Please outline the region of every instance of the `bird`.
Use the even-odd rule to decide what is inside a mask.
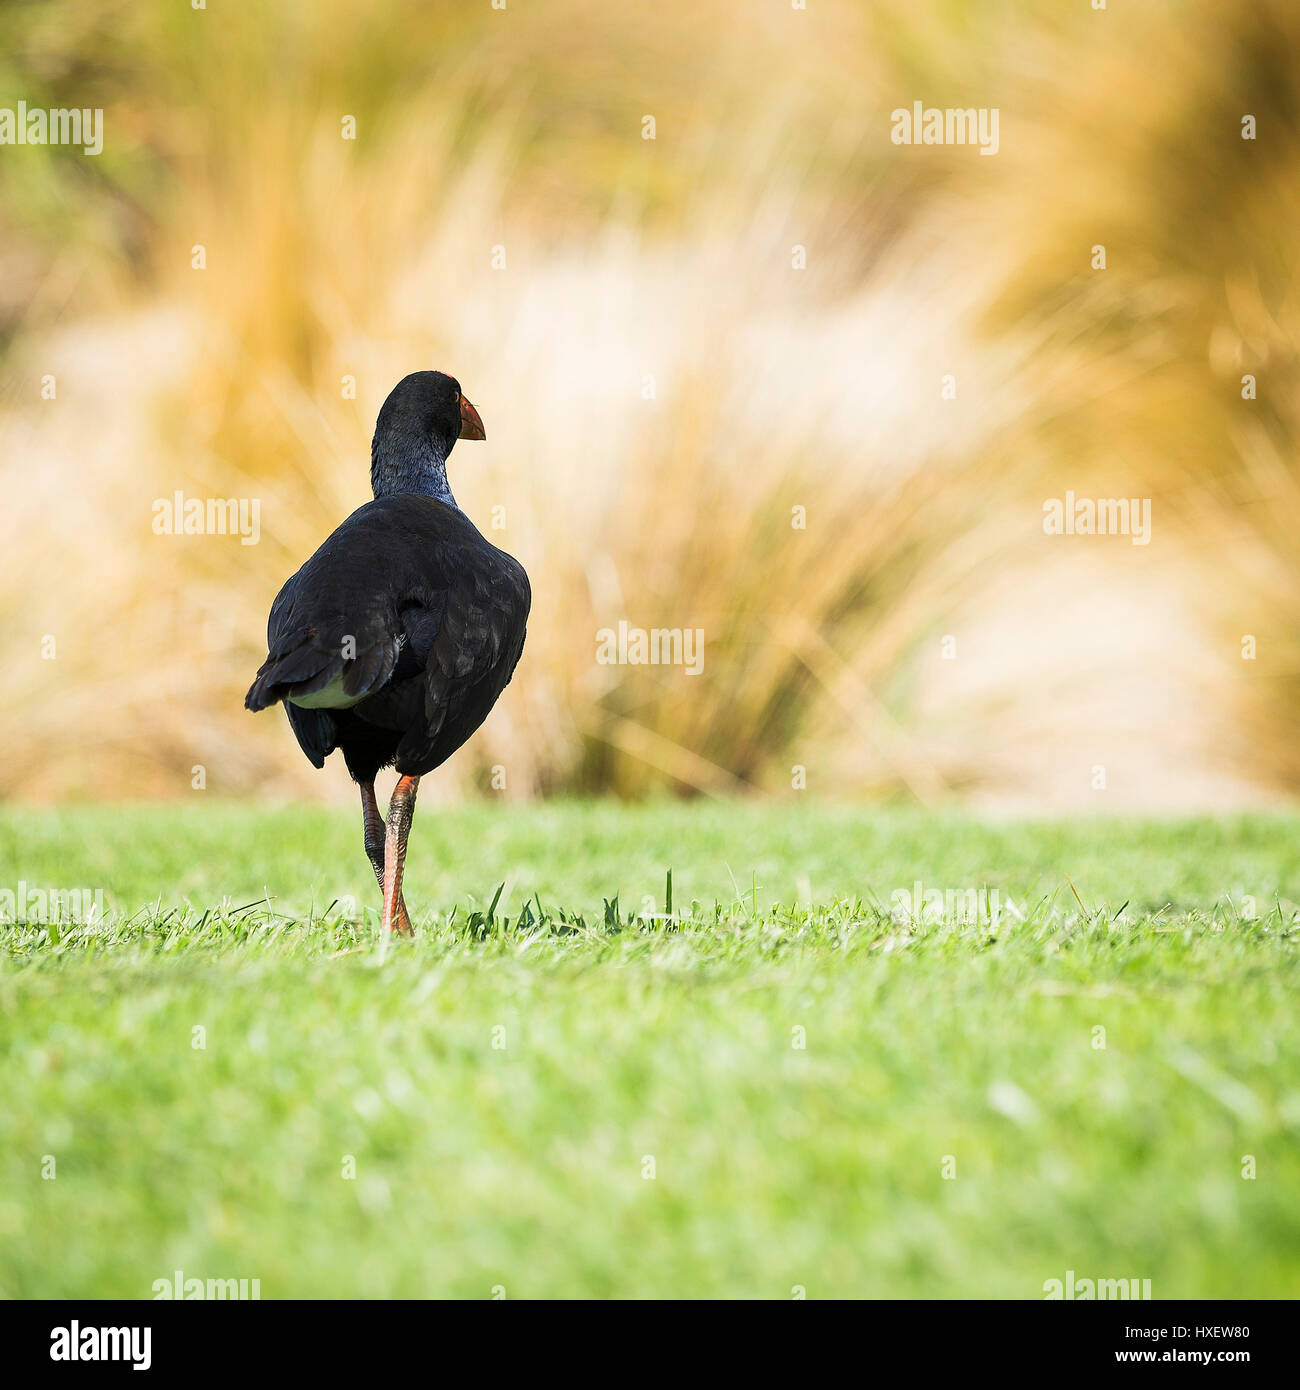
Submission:
[[[488,542],[457,504],[449,486],[446,462],[457,440],[485,440],[483,420],[454,377],[438,371],[418,371],[404,377],[388,395],[377,417],[371,452],[372,500],[351,514],[281,588],[271,607],[267,630],[268,653],[244,699],[254,713],[281,703],[302,751],[318,770],[333,751],[341,750],[348,772],[361,791],[364,847],[383,893],[382,931],[410,935],[413,929],[402,891],[403,868],[420,779],[449,759],[482,724],[513,675],[522,652],[531,602],[529,578],[517,559]],[[385,818],[380,812],[375,791],[376,774],[391,765],[398,775]]]

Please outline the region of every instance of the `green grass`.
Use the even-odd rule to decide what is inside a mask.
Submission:
[[[1300,818],[1022,825],[824,806],[594,805],[440,808],[429,799],[415,819],[407,894],[418,929],[413,943],[380,943],[358,815],[220,804],[0,814],[0,886],[104,889],[106,922],[92,926],[8,925],[0,932],[0,1296],[147,1296],[169,1274],[259,1278],[263,1296],[598,1296],[883,1297],[1038,1297],[1052,1277],[1151,1278],[1154,1297],[1300,1295],[1300,1085],[1295,902],[1300,896]],[[1024,914],[987,925],[890,920],[891,894],[920,880],[927,888],[995,888]],[[672,867],[674,917],[665,919],[665,870]]]

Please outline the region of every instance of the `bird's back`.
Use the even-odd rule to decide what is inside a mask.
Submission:
[[[283,700],[301,745],[317,767],[334,747],[342,747],[351,770],[361,781],[392,761],[403,775],[419,775],[439,765],[476,730],[511,677],[522,650],[531,597],[526,571],[512,556],[492,546],[462,512],[432,497],[410,493],[376,499],[352,513],[285,585],[272,606],[268,627],[268,656],[245,700],[252,710]]]

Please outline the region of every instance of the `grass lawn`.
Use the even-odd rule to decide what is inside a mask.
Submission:
[[[262,1297],[573,1296],[1041,1297],[1050,1278],[1150,1278],[1153,1296],[1300,1296],[1300,1075],[1296,903],[1300,898],[1300,818],[983,825],[969,818],[819,805],[581,804],[443,809],[429,800],[416,816],[406,894],[418,928],[414,942],[381,943],[358,815],[220,804],[0,812],[0,890],[102,888],[106,920],[90,926],[5,925],[0,931],[0,1296],[151,1296],[153,1281],[172,1276],[259,1278]],[[895,919],[893,893],[928,889],[998,891],[999,923]]]

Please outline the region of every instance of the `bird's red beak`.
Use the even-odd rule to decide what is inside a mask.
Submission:
[[[485,429],[482,421],[476,409],[468,399],[462,393],[460,405],[461,427],[459,438],[471,440],[486,440]]]

